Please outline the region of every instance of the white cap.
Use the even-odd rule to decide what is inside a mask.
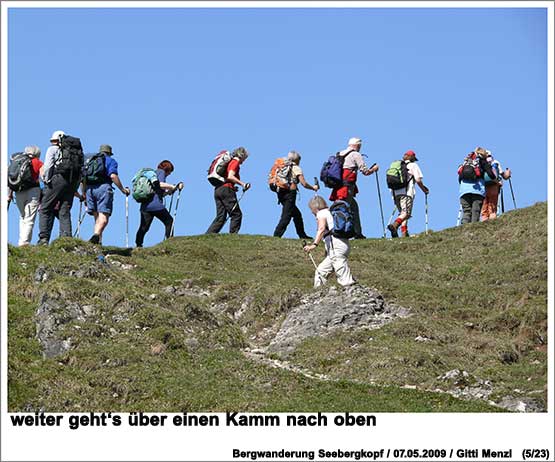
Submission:
[[[58,131],[54,131],[50,139],[50,141],[55,141],[59,140],[60,137],[65,135],[65,132],[64,132],[60,130],[56,130]]]
[[[349,139],[348,145],[360,145],[362,142],[363,141],[359,138],[354,137]]]

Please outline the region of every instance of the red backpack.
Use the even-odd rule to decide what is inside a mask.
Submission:
[[[229,163],[232,159],[232,155],[228,150],[223,150],[215,157],[207,171],[208,175],[207,179],[213,186],[217,187],[222,185],[225,183],[227,175],[227,167]]]
[[[478,179],[483,177],[483,173],[480,164],[480,159],[478,155],[474,152],[473,152],[466,156],[463,162],[458,169],[459,182],[462,181],[474,182]]]

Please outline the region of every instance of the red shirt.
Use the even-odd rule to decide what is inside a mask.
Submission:
[[[43,163],[39,158],[35,157],[31,160],[31,173],[33,181],[37,183],[39,182],[39,175],[40,169],[43,165]]]
[[[353,195],[354,197],[358,193],[358,189],[356,185],[357,172],[352,170],[347,169],[343,169],[342,177],[345,183],[354,184],[354,188]],[[332,190],[332,192],[329,199],[333,201],[338,200],[345,200],[348,196],[348,192],[349,186],[345,185],[338,188]]]
[[[226,175],[226,179],[228,178],[230,171],[234,171],[234,174],[237,179],[240,179],[239,170],[240,172],[240,164],[238,159],[232,159],[229,163],[227,167]],[[234,189],[236,185],[231,182],[227,181],[223,186],[229,187]]]

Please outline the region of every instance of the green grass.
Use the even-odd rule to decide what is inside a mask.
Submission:
[[[411,307],[414,315],[374,331],[355,331],[306,340],[296,351],[290,361],[314,372],[326,374],[335,380],[323,382],[253,362],[240,352],[244,346],[269,342],[265,329],[277,326],[303,293],[312,290],[313,264],[303,256],[299,240],[243,235],[218,235],[174,238],[154,247],[130,251],[105,247],[102,252],[120,254],[113,257],[122,263],[136,265],[130,271],[99,264],[95,247],[81,241],[62,238],[49,247],[9,248],[9,299],[8,402],[10,411],[44,409],[48,411],[344,411],[479,412],[496,410],[487,404],[454,399],[448,395],[400,388],[404,385],[416,385],[420,390],[445,387],[436,377],[450,369],[461,369],[493,383],[496,399],[519,389],[523,395],[546,401],[547,345],[547,207],[545,203],[506,214],[491,223],[475,224],[406,239],[354,241],[350,260],[353,273],[362,284],[379,289],[387,300]],[[43,359],[35,333],[34,313],[43,292],[95,307],[95,316],[64,326],[75,347],[57,359]],[[163,289],[169,285],[179,286],[187,279],[211,292],[211,297],[178,296]],[[44,283],[34,283],[33,276],[38,266],[45,266],[50,278]],[[88,270],[87,278],[70,277],[70,271]],[[432,339],[422,344],[413,340],[418,335]]]

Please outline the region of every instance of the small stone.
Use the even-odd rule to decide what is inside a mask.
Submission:
[[[157,297],[157,295],[155,294],[150,294],[149,297],[150,300],[155,300]]]
[[[167,349],[166,345],[162,343],[158,343],[151,346],[151,354],[154,355],[159,355],[163,354],[166,350]]]

